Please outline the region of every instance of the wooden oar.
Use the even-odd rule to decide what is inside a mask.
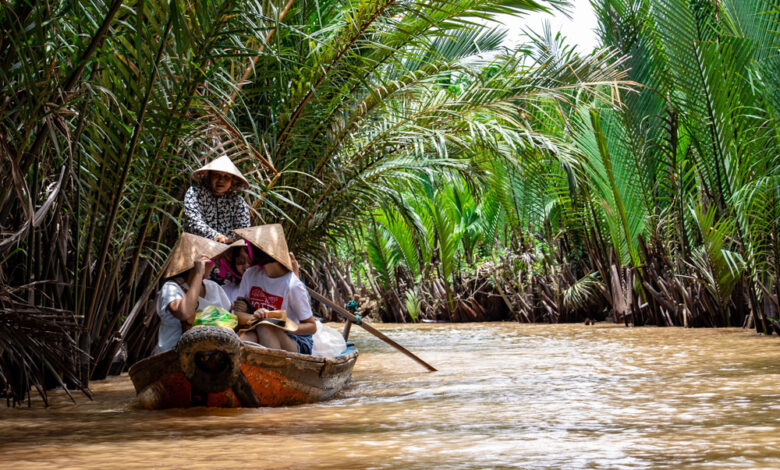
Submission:
[[[385,342],[425,367],[430,371],[436,371],[438,370],[408,350],[368,324],[363,320],[358,318],[354,315],[338,305],[332,300],[326,298],[310,288],[307,288],[312,297],[321,302],[327,305],[346,319],[361,327],[367,331]]]

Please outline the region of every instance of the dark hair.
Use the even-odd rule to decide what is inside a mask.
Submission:
[[[254,245],[250,244],[251,253],[252,257],[252,263],[255,265],[262,266],[266,264],[272,263],[277,261],[265,252],[260,249]]]

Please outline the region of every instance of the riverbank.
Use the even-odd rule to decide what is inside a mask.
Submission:
[[[626,328],[618,325],[527,325],[512,323],[470,324],[378,325],[380,329],[440,369],[438,373],[426,373],[417,364],[356,328],[352,335],[361,351],[351,385],[335,399],[319,404],[285,408],[246,410],[203,409],[150,411],[135,409],[133,388],[125,375],[91,383],[95,401],[77,395],[75,406],[59,391],[51,393],[52,407],[0,409],[0,467],[63,468],[256,468],[541,468],[772,468],[780,459],[780,346],[776,339],[741,329]]]

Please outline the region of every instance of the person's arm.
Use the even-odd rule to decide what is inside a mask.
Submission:
[[[257,318],[253,315],[251,303],[247,299],[243,297],[239,297],[233,304],[232,312],[237,316],[239,326],[243,326],[251,324]]]
[[[189,289],[185,294],[184,298],[172,301],[167,307],[174,317],[189,324],[193,324],[199,299],[199,294],[202,288],[206,263],[210,260],[205,256],[201,256],[195,263],[195,268],[192,272],[188,281]]]
[[[316,333],[316,322],[311,309],[308,292],[303,282],[295,276],[290,291],[290,297],[288,303],[288,308],[294,311],[296,316],[299,320],[299,327],[295,334],[304,336]]]
[[[316,322],[315,318],[312,316],[300,322],[298,330],[293,333],[303,336],[307,335],[311,335],[315,334],[317,329]]]
[[[316,333],[316,322],[315,317],[311,316],[306,319],[301,321],[298,325],[298,330],[293,333],[304,336],[309,335]],[[258,308],[252,315],[252,321],[257,320],[261,320],[268,317],[269,310],[262,308]]]
[[[183,216],[184,222],[184,226],[188,232],[217,241],[218,236],[225,237],[221,233],[209,226],[204,217],[198,196],[200,190],[195,186],[191,186],[186,192],[184,200],[184,212]]]
[[[156,307],[157,312],[163,322],[175,321],[180,323],[179,319],[172,315],[169,307],[172,302],[182,299],[186,293],[178,283],[174,281],[169,281],[164,283],[156,299],[157,304]]]

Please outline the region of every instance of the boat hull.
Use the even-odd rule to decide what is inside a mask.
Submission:
[[[133,365],[130,369],[129,374],[137,393],[140,405],[148,409],[181,408],[196,406],[226,407],[285,406],[316,402],[329,399],[345,387],[350,380],[352,369],[358,357],[358,351],[351,347],[341,355],[334,358],[326,358],[269,349],[250,343],[242,343],[240,349],[240,375],[234,384],[225,384],[225,389],[214,393],[202,393],[187,377],[182,367],[179,353],[176,349],[152,356]]]

